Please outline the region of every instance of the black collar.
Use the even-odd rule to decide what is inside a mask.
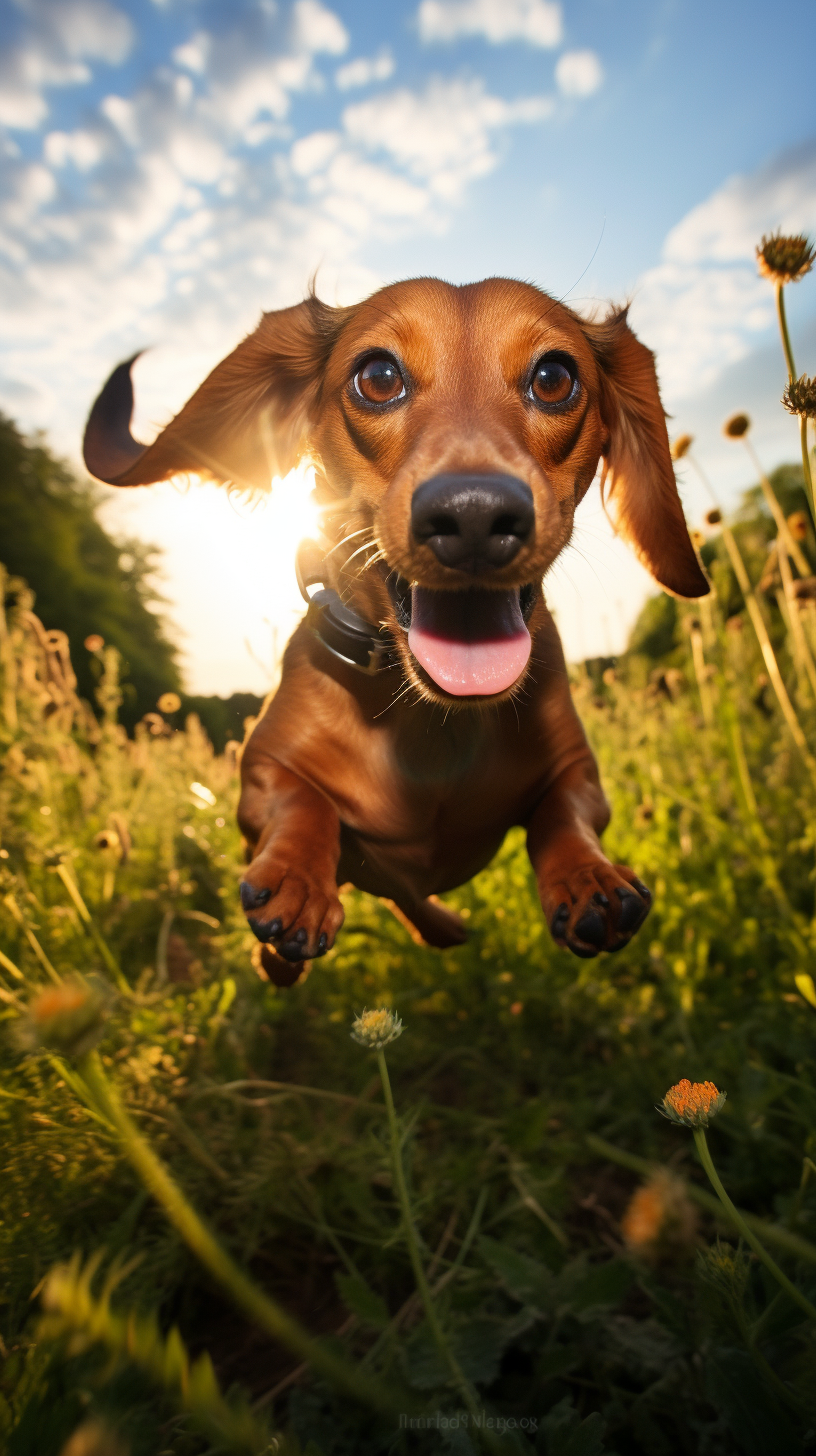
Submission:
[[[325,570],[323,553],[316,542],[308,540],[301,543],[296,556],[296,572],[299,589],[307,605],[306,625],[337,659],[369,675],[397,664],[398,658],[391,635],[383,629],[368,622],[343,601],[336,591],[324,585]],[[320,587],[310,594],[309,587]]]

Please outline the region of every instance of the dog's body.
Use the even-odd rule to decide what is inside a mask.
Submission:
[[[332,944],[343,918],[337,886],[347,881],[384,898],[433,946],[450,946],[465,939],[461,920],[430,897],[464,883],[491,859],[511,826],[523,824],[544,910],[556,941],[582,956],[623,947],[648,912],[650,894],[627,867],[610,865],[598,842],[609,816],[593,759],[572,703],[560,642],[539,583],[571,535],[574,511],[603,461],[617,523],[660,583],[682,596],[701,597],[708,589],[688,537],[674,481],[652,356],[630,332],[623,312],[590,324],[532,287],[497,279],[461,288],[426,279],[392,286],[352,309],[330,310],[313,298],[271,316],[219,366],[152,447],[140,447],[129,434],[132,397],[127,366],[120,366],[95,405],[86,434],[86,462],[95,475],[117,485],[139,485],[187,470],[261,489],[305,455],[314,462],[323,520],[319,575],[327,588],[393,645],[380,672],[363,673],[302,623],[287,648],[280,687],[244,750],[239,820],[253,855],[240,893],[273,980],[286,985]]]

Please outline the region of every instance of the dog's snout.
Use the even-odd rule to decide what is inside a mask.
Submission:
[[[485,474],[441,474],[424,482],[413,493],[411,512],[411,532],[417,544],[427,544],[442,565],[473,573],[508,565],[534,531],[535,513],[532,492],[526,484],[512,476]]]

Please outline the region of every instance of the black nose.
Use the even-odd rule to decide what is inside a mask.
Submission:
[[[428,545],[442,565],[473,573],[509,564],[533,532],[535,521],[533,497],[528,486],[512,476],[486,474],[441,474],[424,482],[413,494],[411,516],[412,534],[418,543]]]

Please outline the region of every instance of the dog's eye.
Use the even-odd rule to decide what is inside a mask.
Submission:
[[[354,387],[359,395],[368,402],[377,404],[388,403],[405,395],[405,384],[401,373],[395,361],[387,355],[380,355],[369,359],[357,373],[353,381]]]
[[[541,405],[561,405],[569,401],[578,387],[577,369],[572,359],[564,355],[549,354],[542,357],[536,365],[530,387],[531,394]]]

